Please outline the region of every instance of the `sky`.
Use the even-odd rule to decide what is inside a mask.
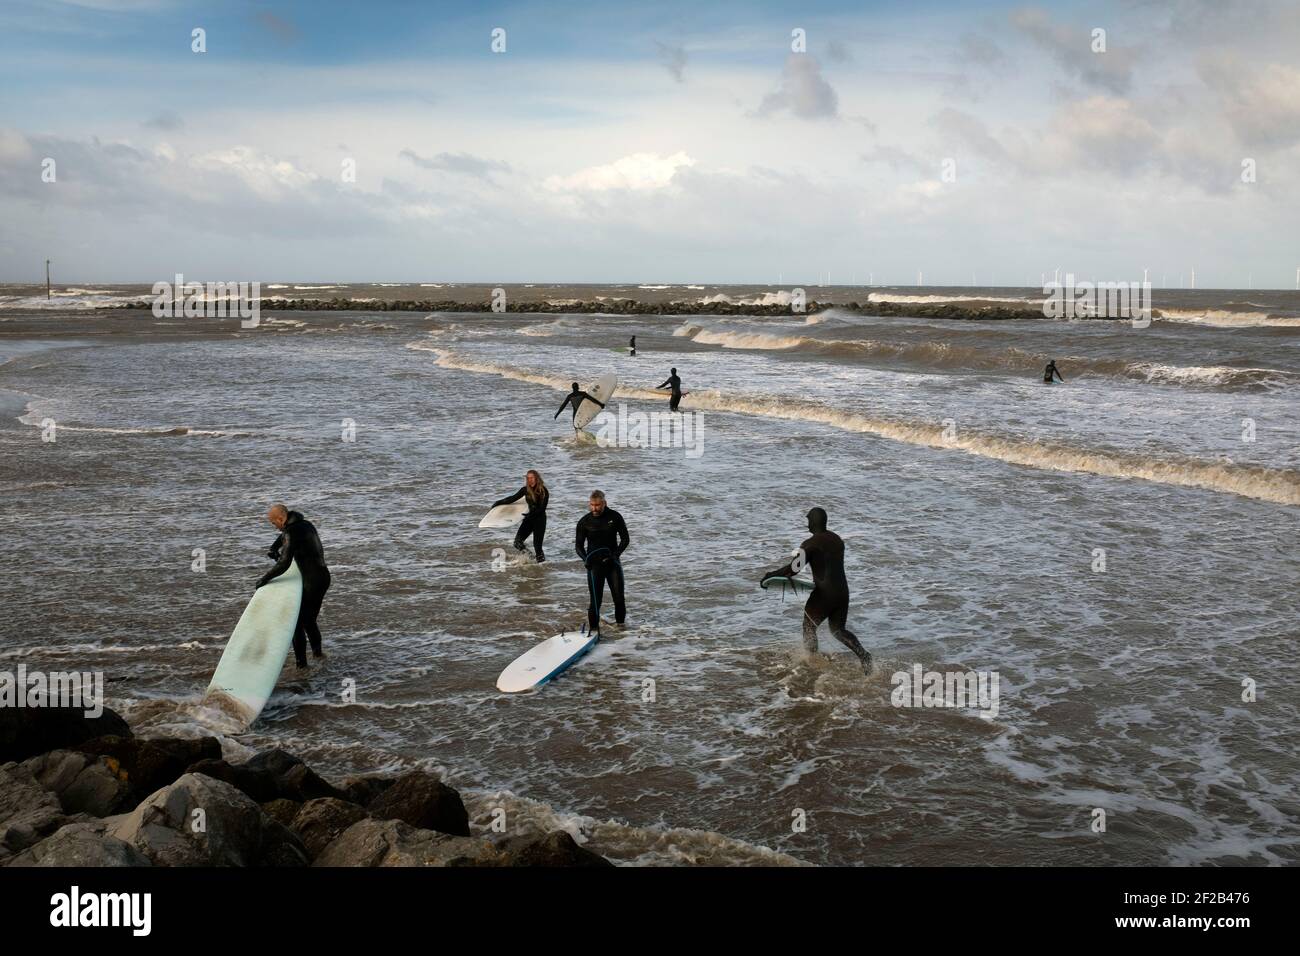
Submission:
[[[225,281],[562,282],[998,285],[1035,286],[1059,268],[1093,280],[1174,284],[1195,269],[1198,287],[1293,288],[1300,258],[1300,4],[1294,0],[1125,0],[1121,2],[662,2],[183,2],[179,0],[6,0],[0,7],[0,282],[42,282],[48,257],[60,282],[153,282],[174,276]]]

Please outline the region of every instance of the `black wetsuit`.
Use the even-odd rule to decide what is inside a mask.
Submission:
[[[306,645],[310,642],[314,655],[321,656],[321,635],[317,622],[321,604],[331,582],[331,576],[324,558],[323,548],[314,525],[296,511],[290,511],[285,526],[267,554],[278,562],[258,581],[259,588],[287,571],[292,561],[296,561],[303,580],[303,594],[293,640],[294,654],[299,667],[307,666]]]
[[[602,408],[606,405],[584,391],[578,390],[569,393],[557,412],[553,417],[558,418],[558,415],[572,402],[573,415],[575,419],[578,410],[583,400],[589,400],[594,402]]]
[[[589,512],[578,521],[576,531],[576,551],[587,567],[590,602],[588,612],[589,630],[599,631],[599,611],[604,588],[607,583],[614,601],[616,622],[622,624],[626,618],[623,572],[618,558],[628,545],[630,539],[625,522],[619,513],[606,506],[599,516]]]
[[[515,536],[514,545],[517,550],[524,551],[524,542],[531,533],[536,557],[539,561],[544,561],[543,542],[546,529],[546,510],[549,500],[549,490],[543,490],[536,500],[527,498],[528,510]],[[514,495],[494,502],[492,507],[513,503],[527,495],[527,485],[523,485]]]
[[[1054,361],[1046,367],[1044,374],[1044,383],[1053,383],[1053,375],[1055,375],[1057,380],[1064,381],[1056,367]]]
[[[630,356],[636,356],[636,337],[632,336],[630,340],[629,351]]]
[[[864,649],[855,635],[846,628],[849,593],[844,567],[844,542],[838,535],[828,530],[819,530],[801,544],[815,584],[804,609],[803,636],[805,648],[811,653],[816,652],[818,647],[816,631],[822,621],[828,621],[832,635],[856,654],[869,674],[871,666],[871,654]],[[773,574],[792,576],[794,572],[790,563]]]
[[[667,387],[671,387],[670,411],[677,411],[682,397],[681,388],[681,380],[678,375],[672,374],[666,381],[659,386],[660,389]]]

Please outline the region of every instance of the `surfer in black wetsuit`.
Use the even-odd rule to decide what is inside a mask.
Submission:
[[[594,402],[602,409],[606,407],[605,404],[587,393],[581,390],[577,382],[572,382],[572,391],[568,394],[553,418],[558,418],[558,416],[565,408],[571,404],[573,417],[575,418],[582,401],[587,400]]]
[[[591,493],[589,503],[590,512],[578,521],[576,531],[576,551],[587,567],[590,602],[588,612],[589,629],[597,633],[600,629],[599,611],[604,588],[607,583],[615,604],[615,620],[621,626],[625,623],[624,580],[619,557],[629,544],[630,538],[625,522],[620,514],[607,506],[604,492],[597,490]]]
[[[537,470],[529,470],[526,474],[525,484],[512,496],[500,499],[492,504],[493,508],[518,501],[522,497],[526,498],[528,510],[518,530],[514,540],[515,550],[525,551],[524,542],[531,533],[536,558],[539,563],[544,562],[543,541],[546,528],[546,510],[549,499],[549,492]]]
[[[315,658],[322,658],[321,636],[317,620],[323,598],[331,583],[331,577],[324,558],[323,548],[314,525],[296,511],[291,511],[283,504],[275,504],[268,511],[267,518],[281,533],[268,552],[268,556],[278,562],[258,582],[256,587],[260,588],[289,569],[291,562],[296,561],[303,580],[302,599],[293,638],[293,647],[297,666],[301,669],[307,667],[306,646],[309,641]]]
[[[1059,371],[1054,360],[1050,360],[1044,371],[1044,383],[1052,383],[1054,375],[1056,380],[1063,383],[1063,379],[1060,375]]]
[[[803,624],[803,641],[808,653],[814,653],[818,650],[817,628],[823,620],[828,621],[831,634],[858,657],[865,673],[870,676],[872,668],[872,657],[846,625],[849,602],[849,592],[843,564],[844,544],[840,537],[827,529],[827,512],[819,507],[814,507],[807,513],[808,527],[812,535],[799,546],[811,571],[815,586],[805,606]],[[762,577],[775,575],[791,577],[797,572],[792,562]]]
[[[671,389],[670,406],[670,411],[677,411],[682,396],[681,387],[681,379],[678,377],[676,368],[671,368],[671,373],[668,379],[657,388],[662,389],[667,387]]]
[[[636,356],[636,336],[632,335],[630,340],[629,349],[629,356]]]

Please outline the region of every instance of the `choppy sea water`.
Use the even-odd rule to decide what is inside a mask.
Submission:
[[[143,732],[221,733],[232,753],[283,745],[331,776],[426,765],[467,791],[479,824],[500,804],[518,824],[567,827],[614,860],[638,863],[1002,864],[1283,863],[1300,859],[1300,802],[1295,794],[1297,519],[1300,497],[1300,333],[1286,325],[1169,321],[1139,331],[1120,324],[875,319],[831,311],[810,318],[274,314],[255,332],[205,326],[204,335],[114,335],[0,340],[5,633],[0,665],[105,671],[111,705]],[[277,499],[303,510],[320,528],[335,580],[321,620],[330,659],[304,679],[287,670],[261,723],[242,737],[197,703],[275,536],[261,515]],[[537,694],[499,695],[495,675],[529,645],[583,620],[586,581],[573,550],[573,526],[596,486],[627,519],[633,542],[625,557],[630,627]],[[755,585],[805,537],[803,513],[819,504],[846,541],[852,628],[877,658],[872,679],[826,634],[816,659],[801,651],[799,604]],[[698,449],[606,447],[551,419],[569,382],[615,372],[624,414],[667,410],[655,387],[674,365],[690,391],[682,410],[703,416]],[[528,467],[541,471],[552,491],[545,566],[509,552],[509,534],[475,527],[492,500],[515,491]],[[999,710],[895,707],[892,675],[921,669],[997,673]],[[1055,357],[1067,384],[1041,385],[1046,359]],[[139,313],[140,331],[177,331]],[[614,353],[636,333],[640,355]]]

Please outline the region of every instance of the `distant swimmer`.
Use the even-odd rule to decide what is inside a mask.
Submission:
[[[549,499],[549,492],[538,471],[530,469],[526,474],[525,483],[514,495],[500,499],[492,504],[493,508],[518,501],[521,497],[526,498],[528,510],[518,530],[514,540],[514,547],[521,552],[525,550],[524,541],[532,534],[535,555],[538,562],[544,562],[543,541],[546,528],[546,510]]]
[[[634,335],[630,337],[629,350],[629,356],[636,356],[636,336]]]
[[[670,407],[670,411],[677,411],[682,396],[681,381],[676,368],[671,368],[671,373],[668,379],[657,388],[661,389],[666,388],[671,388]]]
[[[314,526],[297,511],[291,511],[283,504],[275,504],[268,510],[267,518],[281,533],[268,552],[268,556],[277,562],[258,582],[256,587],[260,588],[287,571],[292,562],[296,561],[303,580],[302,599],[293,638],[293,646],[297,668],[307,668],[306,646],[309,640],[315,657],[322,657],[322,640],[317,620],[323,599],[331,583],[331,576],[325,562],[322,544]]]
[[[804,608],[803,631],[804,646],[810,654],[818,650],[817,628],[823,620],[828,621],[831,634],[858,657],[865,673],[871,675],[872,657],[846,625],[849,602],[849,593],[844,568],[844,543],[840,537],[827,529],[827,512],[819,507],[814,507],[807,514],[808,527],[812,535],[799,546],[805,563],[811,570],[815,586]],[[793,577],[798,571],[792,562],[764,576]]]
[[[571,405],[574,419],[583,400],[590,400],[603,409],[605,404],[587,393],[581,390],[578,382],[572,382],[572,391],[568,394],[553,418],[558,418],[558,416],[567,406]]]
[[[1060,375],[1059,371],[1054,360],[1050,360],[1044,371],[1044,383],[1052,383],[1055,375],[1055,380],[1063,383],[1063,379]]]
[[[603,491],[594,490],[589,497],[589,512],[578,521],[576,531],[576,552],[586,565],[590,598],[588,613],[589,630],[598,633],[600,629],[599,612],[604,589],[607,583],[614,601],[616,622],[621,626],[625,623],[624,578],[619,557],[629,544],[630,537],[622,515],[608,507]]]

